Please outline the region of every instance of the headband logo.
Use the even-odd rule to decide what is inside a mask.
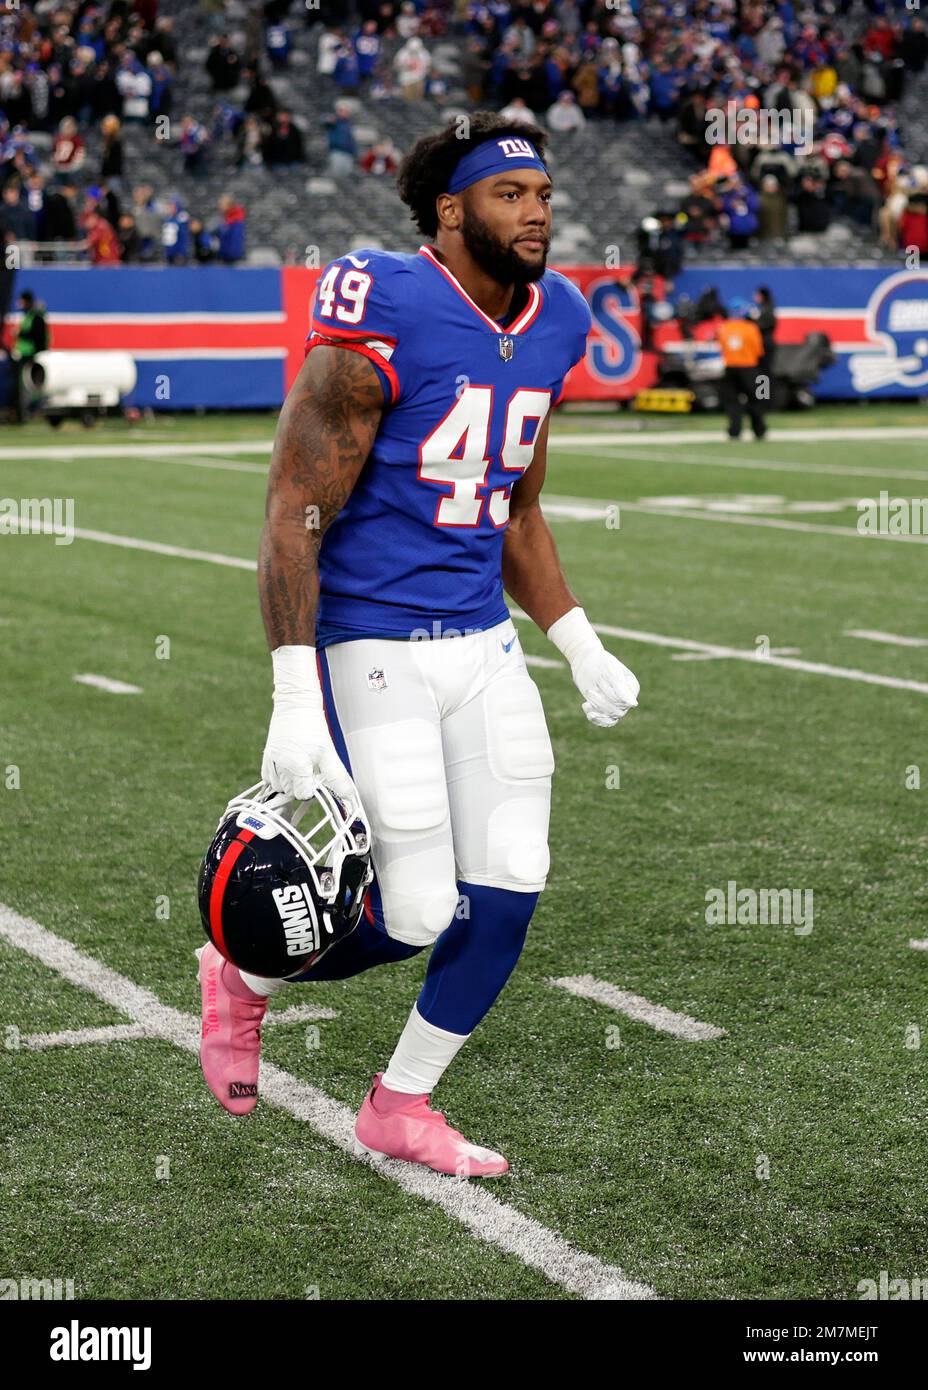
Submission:
[[[505,138],[497,142],[499,148],[508,158],[535,157],[535,152],[530,142],[522,138]]]

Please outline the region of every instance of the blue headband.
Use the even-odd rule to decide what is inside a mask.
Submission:
[[[455,194],[484,178],[519,168],[534,168],[547,175],[547,170],[531,142],[523,137],[514,136],[485,141],[462,157],[457,165],[447,188],[448,193]]]

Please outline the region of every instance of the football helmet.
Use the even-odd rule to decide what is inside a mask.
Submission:
[[[359,803],[343,802],[326,786],[319,784],[310,798],[297,802],[262,781],[229,801],[201,866],[198,884],[199,907],[205,932],[219,952],[240,969],[259,976],[282,979],[299,974],[355,929],[360,918],[366,891],[372,880],[369,828]]]

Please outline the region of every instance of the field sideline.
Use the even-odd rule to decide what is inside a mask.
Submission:
[[[288,990],[265,1037],[265,1101],[245,1122],[225,1115],[205,1089],[196,1064],[196,867],[227,797],[256,777],[269,709],[270,677],[253,576],[272,416],[171,417],[89,431],[31,425],[0,439],[0,497],[73,499],[74,539],[0,533],[4,675],[0,722],[0,1026],[4,1028],[1,1277],[72,1279],[77,1298],[856,1299],[858,1282],[923,1274],[926,1222],[924,1029],[928,1024],[925,778],[928,773],[928,623],[922,534],[859,535],[861,499],[928,497],[928,415],[916,406],[831,407],[777,419],[767,442],[725,442],[717,419],[562,413],[553,425],[545,505],[571,583],[606,642],[641,678],[641,708],[613,731],[587,726],[565,665],[530,620],[517,620],[556,748],[551,875],[513,981],[436,1093],[451,1122],[511,1158],[505,1180],[461,1184],[394,1163],[378,1171],[347,1153],[350,1122],[374,1070],[386,1061],[425,970],[422,957],[351,980]],[[733,885],[757,895],[784,890],[813,910],[791,924],[707,917],[707,902]]]

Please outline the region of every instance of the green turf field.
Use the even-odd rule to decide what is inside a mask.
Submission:
[[[778,418],[767,442],[724,442],[718,420],[563,413],[553,426],[546,494],[566,572],[593,622],[627,630],[603,639],[641,678],[640,708],[613,731],[587,725],[565,666],[534,666],[556,750],[551,874],[514,979],[435,1094],[452,1123],[510,1158],[509,1177],[470,1184],[356,1162],[340,1144],[374,1070],[386,1062],[425,972],[424,956],[347,981],[292,988],[271,1009],[313,1006],[334,1016],[285,1020],[265,1032],[273,1091],[245,1121],[224,1114],[203,1085],[195,1058],[197,866],[227,797],[256,778],[269,714],[270,676],[252,569],[264,509],[264,470],[272,417],[158,418],[134,427],[5,430],[0,437],[0,497],[73,498],[76,538],[0,534],[0,1012],[2,1096],[0,1278],[72,1279],[77,1298],[555,1299],[645,1292],[676,1299],[856,1298],[861,1279],[925,1277],[928,978],[928,925],[928,621],[925,536],[858,536],[858,499],[928,497],[928,413],[894,406],[824,410]],[[814,894],[812,927],[745,921],[706,923],[707,890],[736,886]],[[584,975],[725,1032],[710,1041],[676,1036],[550,983]],[[526,656],[557,658],[541,632],[519,621]],[[74,682],[83,673],[139,687],[129,695]],[[135,1023],[141,1036],[79,1033]]]

